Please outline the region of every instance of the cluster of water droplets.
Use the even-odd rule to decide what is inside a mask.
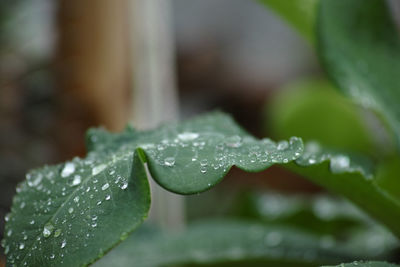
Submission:
[[[175,167],[184,169],[192,167],[195,172],[203,174],[218,171],[226,172],[233,165],[241,166],[244,168],[262,168],[277,163],[287,163],[298,158],[302,152],[302,147],[301,140],[295,137],[291,138],[290,141],[283,141],[276,143],[269,139],[258,140],[250,136],[234,135],[227,135],[215,132],[203,132],[183,131],[174,134],[170,133],[159,142],[154,144],[144,144],[140,145],[154,161],[158,165],[163,166],[175,171]]]
[[[331,172],[336,174],[348,172],[358,172],[362,174],[365,179],[372,179],[373,177],[372,171],[368,168],[374,164],[364,164],[355,157],[351,157],[342,153],[323,148],[319,143],[311,141],[306,143],[305,147],[304,152],[301,156],[296,162],[304,166],[314,165],[319,164],[326,161],[329,161],[330,168]]]

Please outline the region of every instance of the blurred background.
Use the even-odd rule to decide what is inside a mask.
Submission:
[[[194,1],[176,0],[118,0],[114,1],[102,0],[29,0],[1,0],[0,5],[0,218],[9,211],[16,184],[23,180],[26,170],[46,164],[53,164],[78,156],[85,156],[84,133],[90,127],[102,126],[111,131],[118,132],[129,122],[141,130],[154,127],[167,120],[185,119],[197,114],[216,109],[228,112],[248,131],[258,137],[271,137],[275,140],[293,135],[310,138],[315,129],[316,111],[322,106],[326,107],[325,115],[337,111],[331,120],[336,121],[343,115],[354,128],[375,127],[375,137],[348,136],[348,133],[319,133],[322,140],[331,140],[333,136],[338,138],[330,146],[347,140],[351,149],[370,151],[378,142],[390,142],[390,137],[377,126],[373,116],[352,106],[329,88],[318,65],[313,45],[308,43],[274,13],[255,1],[245,0]],[[319,188],[276,167],[264,172],[252,175],[234,169],[222,184],[202,195],[172,200],[172,209],[180,209],[171,220],[189,221],[199,217],[224,214],[231,207],[238,195],[243,196],[246,190],[274,190],[282,192],[320,192]],[[218,207],[210,208],[215,200],[222,190],[223,196]],[[2,239],[4,221],[0,220],[0,231]],[[297,127],[295,122],[304,123],[309,126]],[[334,99],[322,104],[321,99]],[[295,114],[305,114],[301,119]],[[293,91],[300,92],[293,97]]]

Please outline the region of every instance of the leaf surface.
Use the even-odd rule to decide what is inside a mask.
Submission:
[[[91,263],[117,244],[139,225],[147,215],[150,203],[150,195],[148,182],[143,164],[136,153],[132,152],[128,153],[121,151],[112,155],[91,153],[84,159],[75,159],[66,163],[34,170],[27,174],[27,180],[20,185],[17,190],[18,194],[14,199],[11,213],[6,218],[7,223],[5,229],[6,237],[3,243],[8,259],[8,265],[26,266],[78,266]]]
[[[400,226],[397,218],[400,218],[400,200],[378,184],[376,176],[376,169],[373,162],[363,156],[351,154],[347,154],[322,147],[317,143],[313,142],[308,142],[305,147],[305,151],[295,164],[291,164],[288,168],[293,171],[304,176],[310,180],[336,193],[345,197],[354,203],[368,214],[385,225],[398,237],[400,237]]]
[[[287,163],[298,158],[303,150],[302,141],[298,138],[276,143],[268,139],[258,140],[248,134],[234,123],[229,116],[216,112],[179,124],[169,124],[151,131],[136,131],[132,127],[119,134],[112,134],[100,129],[89,130],[87,137],[88,156],[83,159],[76,158],[66,163],[34,170],[28,173],[26,181],[19,185],[5,229],[5,239],[2,243],[10,265],[40,266],[49,262],[55,265],[76,266],[88,264],[99,258],[128,235],[132,231],[146,218],[150,203],[149,187],[144,166],[146,161],[153,178],[166,189],[183,194],[197,193],[208,189],[220,181],[234,164],[245,171],[260,171],[276,163]]]

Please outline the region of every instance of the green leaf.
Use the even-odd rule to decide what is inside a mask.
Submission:
[[[361,267],[398,267],[399,265],[389,263],[385,262],[379,262],[375,261],[365,262],[357,261],[355,262],[342,264],[335,266],[331,266],[332,267],[354,267],[352,266]],[[325,267],[329,267],[329,266],[325,266]]]
[[[55,265],[82,265],[91,263],[100,257],[136,228],[147,216],[150,200],[148,183],[144,167],[146,161],[153,178],[166,189],[183,194],[197,193],[208,189],[220,181],[233,165],[248,171],[260,171],[276,163],[287,163],[298,158],[304,149],[300,138],[291,138],[290,142],[284,141],[277,144],[268,139],[257,140],[238,127],[231,118],[221,113],[213,113],[179,124],[169,124],[155,130],[140,132],[128,127],[122,134],[111,134],[101,129],[89,131],[87,136],[88,156],[83,159],[76,158],[66,163],[34,170],[27,175],[27,180],[19,186],[5,229],[6,236],[2,244],[7,253],[8,263],[12,265],[42,265],[47,262],[51,262]]]
[[[309,41],[314,44],[315,37],[314,28],[316,17],[317,7],[319,0],[292,0],[288,1],[276,0],[258,0],[262,3],[268,6],[277,13],[284,18],[295,28]]]
[[[259,140],[249,135],[236,125],[233,120],[224,115],[218,113],[210,115],[199,117],[181,124],[169,126],[148,134],[150,143],[141,146],[146,155],[148,166],[153,178],[163,187],[170,191],[182,194],[191,194],[204,191],[215,185],[225,176],[233,165],[245,171],[253,172],[262,171],[275,164],[285,164],[298,158],[303,150],[302,140],[293,136],[289,141],[283,141],[276,143],[267,138]]]
[[[96,153],[90,153],[86,159],[75,159],[67,163],[34,170],[27,174],[27,180],[20,185],[17,190],[18,194],[14,199],[11,214],[6,217],[5,238],[2,244],[7,255],[9,266],[43,266],[47,265],[58,266],[80,266],[93,262],[125,238],[146,218],[150,203],[150,195],[148,182],[143,164],[140,160],[137,153],[121,151],[111,155]]]
[[[327,242],[326,238],[314,235],[291,228],[271,225],[265,225],[249,222],[226,220],[219,221],[207,221],[189,225],[186,230],[179,232],[155,233],[152,229],[149,234],[135,236],[136,233],[96,264],[97,267],[106,266],[125,266],[146,267],[169,266],[196,266],[200,265],[225,266],[314,266],[325,263],[338,263],[346,259],[351,260],[359,256],[351,253],[340,245],[335,246],[335,241]]]
[[[327,82],[323,80],[306,80],[308,81],[297,82],[285,87],[276,94],[271,102],[266,105],[269,124],[265,127],[272,130],[274,138],[286,138],[289,136],[300,136],[304,142],[316,140],[325,146],[332,147],[340,149],[365,153],[371,156],[378,157],[384,153],[382,145],[385,140],[378,140],[376,133],[371,131],[366,122],[365,113],[362,109],[343,96],[338,92]]]
[[[273,192],[264,192],[261,194],[247,194],[247,198],[241,198],[237,202],[236,206],[242,206],[240,214],[246,215],[246,218],[256,219],[271,224],[287,225],[317,234],[328,234],[334,236],[345,236],[351,231],[356,228],[364,227],[371,220],[367,220],[367,216],[349,202],[326,194],[311,195],[307,194],[294,194],[286,195]]]
[[[379,186],[374,175],[374,164],[366,158],[358,155],[346,154],[324,148],[314,142],[310,142],[306,144],[304,154],[297,160],[295,164],[288,165],[289,169],[306,177],[310,180],[338,194],[342,195],[357,205],[371,216],[385,225],[398,237],[400,237],[400,225],[397,218],[400,218],[400,201],[386,190]]]
[[[375,109],[393,129],[400,147],[400,107],[398,103],[400,96],[400,39],[385,0],[371,0],[367,1],[361,0],[322,0],[319,11],[317,28],[319,54],[327,73],[344,93],[363,105]]]
[[[253,203],[249,204],[247,200],[247,219],[257,220],[272,225],[286,226],[319,235],[325,244],[334,244],[339,240],[345,244],[339,244],[355,255],[360,255],[357,259],[387,259],[396,255],[400,244],[397,238],[385,228],[375,223],[358,208],[351,203],[340,198],[338,199],[325,194],[313,196],[307,195],[285,195],[270,192],[261,194],[252,194]]]

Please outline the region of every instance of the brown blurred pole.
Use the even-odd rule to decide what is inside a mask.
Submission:
[[[82,133],[90,126],[104,125],[109,130],[117,131],[122,129],[128,121],[129,115],[130,91],[129,64],[130,58],[129,53],[128,0],[59,0],[57,21],[58,33],[56,64],[56,86],[59,93],[60,125],[62,133],[68,140],[62,141],[67,144],[73,139],[73,141],[82,140]]]

